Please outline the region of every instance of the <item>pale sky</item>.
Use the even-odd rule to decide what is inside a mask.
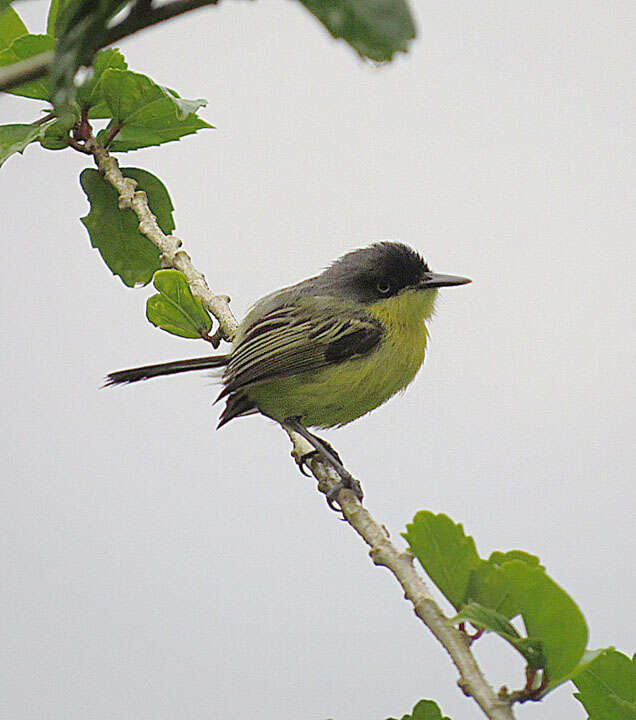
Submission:
[[[634,419],[634,78],[633,36],[636,8],[632,2],[415,1],[419,37],[408,55],[377,69],[334,40],[298,4],[271,0],[258,3],[224,3],[144,32],[120,45],[131,67],[190,98],[209,98],[202,116],[218,128],[163,147],[121,155],[121,165],[142,167],[164,180],[175,206],[177,233],[214,290],[229,294],[239,317],[262,294],[314,274],[342,252],[382,239],[402,240],[423,252],[434,270],[473,277],[471,286],[442,290],[425,366],[406,394],[344,429],[325,434],[364,485],[366,505],[402,548],[400,533],[419,508],[448,514],[474,536],[481,554],[517,548],[538,554],[551,576],[580,604],[590,628],[589,646],[635,651]],[[216,387],[206,375],[192,374],[119,389],[99,389],[108,370],[209,353],[204,342],[180,340],[148,325],[143,312],[150,289],[129,290],[106,269],[79,219],[89,209],[76,177],[88,160],[72,150],[54,153],[31,147],[0,170],[5,253],[1,271],[4,483],[1,717],[14,720],[163,720],[184,718],[381,720],[408,712],[419,698],[433,698],[452,720],[478,720],[482,713],[455,688],[457,674],[445,653],[412,613],[392,576],[372,565],[360,541],[293,465],[286,436],[271,422],[257,416],[236,421],[217,433]],[[477,655],[494,685],[522,685],[522,659],[493,637],[478,642]],[[519,719],[580,720],[586,717],[567,684],[541,704],[517,708]],[[41,102],[2,96],[0,123],[27,122],[37,117]],[[47,6],[38,0],[16,5],[33,31],[42,31]]]

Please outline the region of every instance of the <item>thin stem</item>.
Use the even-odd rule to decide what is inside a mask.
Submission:
[[[103,48],[113,44],[143,29],[198,8],[218,4],[221,0],[175,0],[171,3],[154,8],[147,0],[139,0],[133,7],[126,18],[111,28],[107,29],[97,49]],[[53,52],[48,51],[22,61],[0,69],[0,91],[10,89],[30,80],[38,79],[46,75],[54,58]]]
[[[18,62],[0,69],[0,91],[7,90],[18,86],[28,81],[38,79],[46,75],[53,60],[54,55],[52,51],[48,51]]]
[[[105,47],[133,34],[140,30],[179,15],[204,6],[218,4],[221,0],[174,0],[174,2],[154,8],[144,1],[135,4],[129,15],[118,24],[108,30],[105,35],[100,47]]]

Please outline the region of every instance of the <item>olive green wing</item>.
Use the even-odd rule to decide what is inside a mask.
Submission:
[[[293,304],[276,307],[254,321],[246,330],[233,350],[224,377],[224,389],[219,397],[237,393],[254,383],[287,377],[333,365],[355,357],[368,354],[378,345],[384,333],[382,324],[366,312],[346,307],[335,312],[331,306],[334,301],[328,302],[313,297],[311,301],[303,299]]]

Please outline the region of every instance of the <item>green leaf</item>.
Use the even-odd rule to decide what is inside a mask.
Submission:
[[[15,39],[10,46],[0,51],[0,67],[7,66],[45,52],[53,50],[55,46],[55,39],[47,35],[26,34]],[[49,100],[50,92],[48,80],[44,78],[30,81],[19,86],[6,91],[10,93],[36,99]]]
[[[12,7],[8,7],[0,12],[0,50],[4,49],[10,46],[14,40],[23,35],[28,34],[28,30],[16,11]],[[3,6],[0,3],[0,8]]]
[[[63,29],[63,22],[61,27],[58,27],[58,18],[63,15],[66,7],[69,3],[69,0],[51,0],[47,17],[47,34],[57,37]]]
[[[442,713],[437,704],[431,700],[420,700],[414,707],[410,715],[409,714],[402,716],[401,720],[451,720],[446,716],[442,717]],[[394,718],[390,718],[386,720],[397,720]]]
[[[457,617],[469,621],[475,625],[495,632],[512,644],[524,655],[532,667],[545,667],[551,688],[559,684],[573,672],[583,656],[587,639],[587,626],[579,609],[570,596],[550,578],[534,556],[523,555],[499,565],[490,562],[481,564],[472,574],[468,592],[476,602],[469,603]],[[503,621],[520,614],[523,619],[528,638],[514,641],[510,638],[510,628],[487,626],[485,616],[468,617],[475,612],[476,607],[480,611],[491,613],[491,624],[496,616]],[[542,650],[543,658],[539,660],[538,648]],[[496,554],[495,559],[499,560],[506,555]]]
[[[59,8],[59,4],[58,0],[51,0],[49,7],[49,11],[47,17],[47,34],[52,36],[56,36],[56,24]]]
[[[138,218],[131,209],[119,210],[117,192],[97,171],[90,168],[84,170],[80,176],[81,185],[91,205],[90,214],[80,219],[89,232],[92,246],[98,249],[104,260],[114,274],[118,275],[127,286],[145,285],[151,280],[154,273],[160,266],[160,250],[138,231]],[[139,182],[139,189],[145,190],[148,196],[149,205],[157,217],[160,226],[164,232],[170,233],[174,227],[171,214],[169,212],[170,221],[166,223],[165,198],[157,197],[156,185]],[[131,176],[140,173],[149,174],[137,169],[122,169],[123,174]],[[167,193],[158,179],[153,178],[161,187]]]
[[[512,644],[524,655],[532,667],[544,667],[551,687],[556,686],[573,672],[581,660],[587,640],[587,625],[578,607],[565,591],[547,576],[537,557],[519,550],[492,553],[488,561],[479,558],[472,538],[466,536],[461,525],[457,525],[445,515],[434,515],[429,512],[419,512],[405,534],[411,549],[433,581],[460,613],[454,621],[469,621],[476,626],[495,632]],[[519,614],[523,617],[527,638],[522,638],[508,621]]]
[[[407,525],[407,532],[403,534],[411,550],[429,576],[454,607],[459,610],[464,601],[471,573],[482,562],[477,553],[473,539],[465,535],[461,524],[456,524],[447,516],[443,514],[435,515],[428,511],[420,511],[415,516],[412,523]]]
[[[508,579],[500,567],[508,560],[519,560],[532,567],[540,567],[539,558],[519,550],[513,550],[505,553],[497,551],[493,552],[488,561],[481,560],[471,573],[465,596],[464,602],[475,602],[492,609],[508,618],[512,618],[521,612],[521,608],[510,591]]]
[[[0,15],[7,8],[10,6],[13,1],[14,0],[0,0]]]
[[[185,276],[177,270],[158,270],[154,276],[153,283],[159,294],[151,296],[147,302],[146,314],[149,321],[154,325],[170,333],[186,338],[200,338],[208,334],[212,326],[212,321],[202,302],[193,296]]]
[[[468,621],[477,628],[494,632],[515,647],[524,657],[531,668],[539,669],[546,667],[546,660],[542,647],[541,641],[521,637],[514,626],[509,622],[505,615],[501,614],[490,608],[485,607],[477,603],[468,603],[462,611],[451,620],[452,624]]]
[[[176,140],[185,135],[193,133],[200,129],[213,127],[189,110],[193,107],[201,107],[205,100],[186,101],[177,97],[156,84],[148,77],[131,71],[110,68],[104,71],[100,84],[100,90],[108,106],[113,119],[107,128],[98,134],[98,140],[104,142],[110,130],[116,126],[122,126],[109,148],[113,151],[123,152]]]
[[[321,21],[334,38],[342,38],[362,56],[379,62],[390,61],[396,51],[406,52],[409,41],[415,38],[416,30],[409,8],[405,0],[301,0],[302,4]]]
[[[55,120],[47,125],[39,138],[41,146],[49,150],[61,150],[69,147],[70,132],[71,126],[66,122],[59,120]]]
[[[523,551],[515,550],[505,552],[497,551],[493,551],[488,559],[488,563],[499,566],[506,562],[513,560],[520,560],[531,566],[544,568],[541,566],[539,556],[532,555]]]
[[[22,154],[27,146],[38,139],[43,129],[41,126],[25,124],[12,124],[0,126],[0,166],[13,154],[18,152]]]
[[[96,55],[92,71],[92,76],[81,86],[77,90],[77,101],[81,106],[90,107],[89,119],[104,118],[111,118],[111,112],[102,94],[102,87],[100,82],[104,72],[110,68],[123,70],[127,70],[127,64],[121,52],[116,48],[109,48],[101,51]]]
[[[557,683],[574,669],[580,661],[585,650],[588,634],[584,617],[578,607],[565,591],[549,578],[541,567],[532,567],[520,560],[513,560],[502,565],[502,569],[509,581],[514,602],[520,607],[528,637],[540,639],[546,659],[545,668],[551,683]]]
[[[158,224],[164,233],[169,235],[173,232],[176,226],[173,217],[174,208],[168,192],[164,184],[155,176],[151,173],[139,168],[120,168],[124,175],[137,181],[137,189],[145,191],[147,195],[149,204],[157,219]]]
[[[636,720],[636,654],[632,659],[613,649],[607,649],[597,654],[584,670],[574,676],[573,681],[580,692],[573,694],[585,708],[590,720]]]

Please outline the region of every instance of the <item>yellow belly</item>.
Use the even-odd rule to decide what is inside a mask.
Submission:
[[[367,356],[351,359],[330,367],[252,386],[248,393],[263,414],[279,421],[297,415],[307,427],[332,427],[347,424],[382,404],[412,381],[423,362],[428,338],[420,302],[416,308],[409,307],[407,297],[402,307],[391,306],[386,313],[386,303],[368,309],[383,322],[386,331],[378,347]]]

